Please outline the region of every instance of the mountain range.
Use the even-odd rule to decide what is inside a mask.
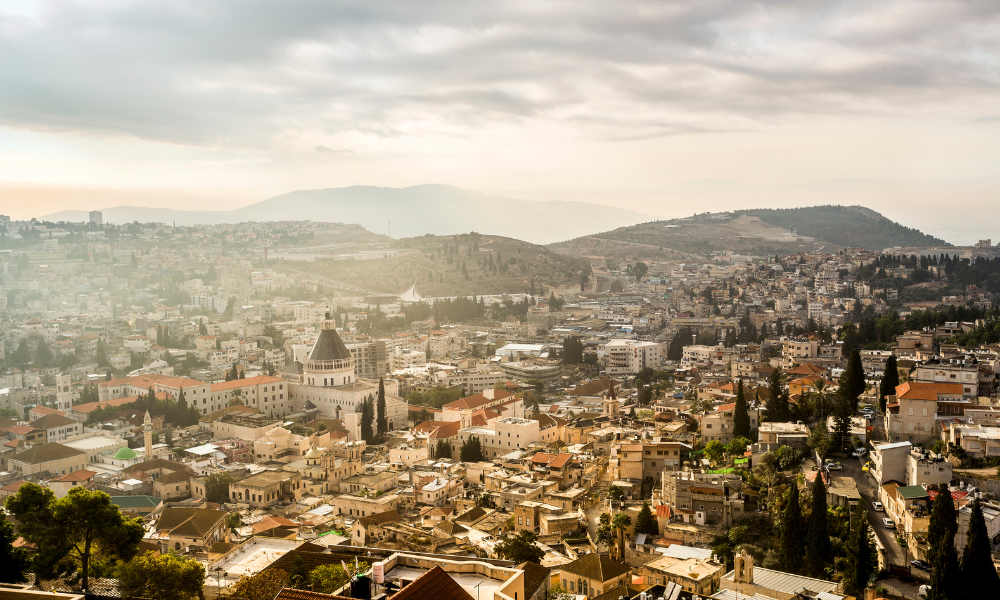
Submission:
[[[200,210],[196,211],[130,206],[120,206],[102,209],[105,223],[160,222],[181,226],[206,225],[255,221],[286,221],[309,220],[358,224],[375,233],[386,233],[395,238],[412,237],[428,234],[447,235],[476,231],[545,244],[650,220],[650,216],[634,211],[585,202],[525,200],[486,194],[452,186],[431,184],[402,188],[363,186],[294,191],[234,210],[226,211]],[[61,211],[42,218],[51,221],[87,221],[87,213],[83,211]]]

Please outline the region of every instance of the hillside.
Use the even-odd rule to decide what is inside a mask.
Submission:
[[[787,254],[808,251],[835,251],[848,246],[882,249],[895,246],[938,246],[946,242],[891,221],[878,213],[862,207],[819,206],[793,209],[764,209],[744,210],[728,213],[705,213],[682,219],[649,222],[549,245],[555,252],[594,259],[631,260],[687,260],[708,258],[713,252],[724,251],[750,255]]]
[[[394,243],[394,247],[418,250],[418,253],[398,257],[372,260],[318,260],[314,262],[290,264],[284,261],[274,261],[274,268],[302,274],[309,274],[361,288],[372,293],[396,295],[405,291],[415,282],[419,293],[429,297],[529,292],[534,281],[535,290],[540,293],[545,289],[578,286],[581,274],[591,275],[590,263],[582,259],[558,254],[544,247],[515,239],[492,235],[464,234],[453,236],[424,236],[399,240]]]
[[[231,211],[178,211],[173,209],[126,206],[102,209],[105,223],[160,222],[184,225],[234,223],[253,221],[285,221],[308,220],[359,224],[374,233],[390,233],[397,238],[424,235],[449,235],[463,232],[487,230],[492,234],[526,240],[536,243],[547,243],[571,238],[604,228],[630,225],[650,218],[641,213],[582,202],[520,200],[485,194],[448,185],[422,185],[404,188],[362,186],[294,191]],[[46,216],[45,220],[86,221],[87,215],[81,211],[66,211]]]
[[[755,216],[766,222],[779,227],[796,231],[800,235],[812,237],[845,247],[861,247],[871,249],[881,249],[898,246],[905,247],[937,246],[948,245],[945,241],[890,220],[877,212],[861,206],[844,206],[828,205],[785,209],[756,209],[736,211],[736,214]]]

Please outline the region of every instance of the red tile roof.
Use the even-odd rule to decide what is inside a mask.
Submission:
[[[906,382],[896,387],[896,392],[897,398],[921,400],[938,400],[938,396],[942,394],[949,395],[963,395],[963,385],[956,383],[936,383]]]

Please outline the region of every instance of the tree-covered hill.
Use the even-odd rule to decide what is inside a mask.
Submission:
[[[951,245],[940,239],[897,223],[872,210],[859,206],[845,206],[827,205],[785,209],[752,209],[739,211],[735,213],[756,217],[775,226],[795,230],[798,235],[812,237],[845,247],[861,247],[871,249],[880,249],[898,246],[908,247],[919,246],[936,246]]]

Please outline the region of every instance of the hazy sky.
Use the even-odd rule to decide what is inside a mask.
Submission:
[[[261,0],[3,0],[0,4],[0,211],[21,217],[60,209],[130,204],[227,209],[295,189],[361,184],[403,186],[430,182],[570,199],[601,189],[599,200],[660,214],[713,210],[670,192],[678,182],[712,179],[767,186],[834,179],[875,179],[916,184],[1000,177],[1000,1],[790,1],[705,0],[674,2],[585,1],[541,2]],[[886,207],[906,210],[906,195],[888,196]]]

